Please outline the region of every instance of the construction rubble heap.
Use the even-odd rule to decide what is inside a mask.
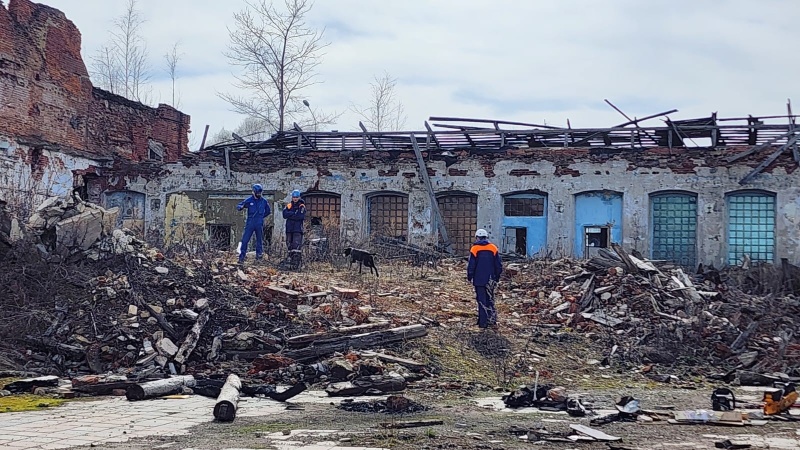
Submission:
[[[135,399],[191,388],[221,396],[229,385],[244,393],[278,396],[275,386],[321,384],[331,396],[397,393],[414,383],[435,377],[437,372],[419,352],[411,353],[400,344],[426,336],[433,326],[445,331],[460,321],[474,323],[474,317],[456,317],[448,302],[453,297],[471,306],[471,292],[455,289],[428,300],[424,316],[380,311],[358,291],[332,284],[322,286],[313,274],[282,274],[267,265],[242,268],[230,263],[224,255],[200,259],[166,257],[127,230],[114,229],[118,212],[74,199],[48,199],[35,212],[24,232],[28,240],[1,260],[0,289],[9,293],[0,308],[2,346],[0,370],[19,375],[42,375],[71,380],[71,386],[51,381],[23,383],[17,390],[44,389],[51,393],[108,394],[124,390]],[[800,358],[797,291],[798,269],[790,264],[719,270],[710,267],[691,275],[671,264],[647,260],[614,244],[589,261],[559,260],[509,262],[496,298],[501,315],[501,333],[533,336],[542,343],[570,333],[588,337],[600,351],[596,365],[635,368],[659,381],[670,381],[669,370],[690,367],[693,373],[764,384],[797,377]],[[441,279],[440,283],[463,283],[465,260],[454,260],[436,275],[453,276],[453,280]],[[391,293],[402,303],[401,283]],[[772,292],[765,288],[766,280],[778,280]],[[141,384],[172,382],[152,389]],[[358,407],[385,409],[385,404]],[[244,378],[229,379],[230,373]]]

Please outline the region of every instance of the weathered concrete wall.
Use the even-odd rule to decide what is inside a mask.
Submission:
[[[499,240],[502,233],[503,206],[502,196],[511,192],[537,190],[546,193],[548,197],[547,248],[553,257],[573,255],[575,236],[575,195],[583,192],[609,190],[623,193],[622,243],[647,255],[650,251],[650,195],[665,191],[685,191],[698,195],[697,262],[725,264],[727,216],[726,194],[742,191],[739,180],[747,174],[755,163],[749,160],[736,165],[708,164],[710,160],[719,161],[733,150],[709,151],[706,160],[679,155],[671,159],[663,155],[644,155],[639,152],[607,156],[600,162],[574,156],[571,163],[554,158],[528,161],[506,156],[489,161],[479,157],[465,157],[449,167],[442,161],[432,161],[428,167],[436,192],[462,191],[478,194],[478,227],[487,229],[494,240]],[[278,212],[292,190],[322,190],[341,194],[342,228],[346,238],[352,242],[365,238],[367,218],[366,198],[377,192],[401,192],[409,194],[409,217],[410,243],[421,244],[432,241],[430,201],[416,174],[416,164],[410,158],[368,162],[336,161],[329,159],[318,163],[325,166],[272,168],[258,173],[258,167],[248,167],[248,171],[234,171],[228,179],[224,165],[214,161],[192,161],[189,167],[179,164],[168,165],[165,174],[155,177],[135,176],[126,180],[127,188],[143,192],[165,204],[170,192],[248,192],[251,185],[258,182],[274,195],[273,210]],[[747,188],[776,193],[776,258],[785,257],[794,262],[800,261],[800,173],[785,168],[794,164],[787,155],[763,173]],[[164,211],[149,211],[147,227],[157,233],[166,221]],[[275,239],[280,239],[284,222],[278,213],[275,217]],[[233,167],[241,167],[241,161],[234,161]]]

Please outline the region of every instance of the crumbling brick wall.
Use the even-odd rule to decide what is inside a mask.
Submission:
[[[148,160],[150,140],[158,143],[163,149],[163,161],[175,161],[188,150],[189,117],[167,105],[152,108],[93,87],[80,53],[81,35],[76,26],[59,10],[27,0],[10,0],[7,8],[0,2],[0,112],[0,133],[14,137],[21,142],[55,144],[62,148],[100,156],[119,156],[136,161]]]

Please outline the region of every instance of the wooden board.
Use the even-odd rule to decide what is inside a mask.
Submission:
[[[570,428],[580,433],[591,437],[597,440],[604,441],[618,441],[622,439],[619,437],[609,435],[599,430],[594,429],[583,425],[577,424],[570,424]]]

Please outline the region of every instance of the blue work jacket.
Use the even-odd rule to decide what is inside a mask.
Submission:
[[[283,217],[286,221],[286,233],[303,233],[303,227],[306,211],[304,200],[300,199],[295,202],[293,201],[287,204],[284,208],[282,212]]]
[[[251,195],[251,196],[241,202],[237,206],[237,210],[247,209],[247,215],[246,226],[263,226],[263,222],[266,216],[272,213],[268,202],[264,197],[257,198]]]
[[[496,281],[500,278],[503,268],[498,248],[487,240],[479,240],[471,247],[467,270],[467,278],[475,286],[486,286],[490,280]]]

